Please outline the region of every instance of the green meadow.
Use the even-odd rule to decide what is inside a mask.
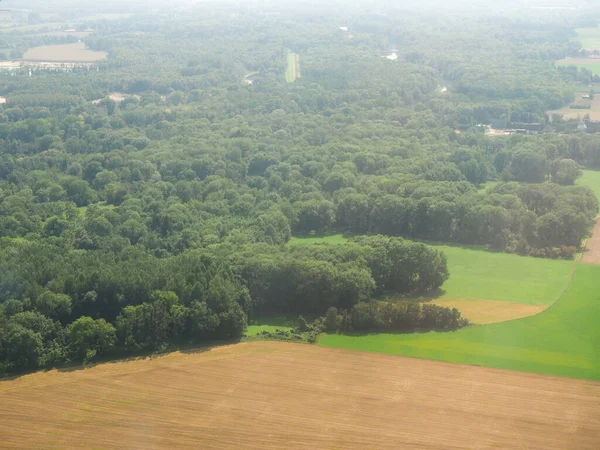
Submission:
[[[600,48],[600,28],[596,27],[597,28],[580,28],[575,30],[577,34],[577,40],[581,42],[583,48]]]
[[[588,170],[583,170],[583,174],[581,178],[577,182],[577,184],[587,186],[593,191],[598,199],[600,199],[600,171]]]
[[[572,282],[560,301],[541,314],[523,319],[483,326],[476,326],[449,333],[377,334],[358,336],[323,335],[318,343],[323,346],[375,352],[499,368],[594,380],[600,380],[600,328],[597,321],[600,316],[600,292],[598,285],[600,266],[579,265]],[[520,284],[525,276],[514,279],[515,284]]]
[[[573,261],[542,259],[488,251],[482,248],[436,244],[429,244],[447,254],[450,278],[442,287],[443,295],[450,297],[489,299],[536,305],[548,305],[556,301],[561,291],[565,287],[573,267]],[[347,239],[341,234],[322,237],[311,237],[293,238],[289,245],[308,245],[323,242],[331,244],[343,244]]]

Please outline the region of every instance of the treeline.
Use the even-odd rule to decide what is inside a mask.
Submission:
[[[209,341],[239,339],[244,333],[249,317],[262,313],[286,312],[322,315],[330,308],[349,309],[377,294],[386,292],[405,293],[436,291],[448,277],[446,259],[442,253],[425,245],[387,237],[369,237],[338,246],[322,245],[291,248],[257,246],[234,250],[222,245],[210,251],[188,251],[177,257],[159,258],[133,247],[117,255],[104,251],[82,252],[48,244],[20,243],[0,255],[0,268],[4,276],[0,280],[0,368],[4,373],[54,366],[71,362],[91,361],[95,358],[160,350],[177,344],[195,344]]]

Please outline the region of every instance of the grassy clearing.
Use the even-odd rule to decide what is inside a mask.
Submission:
[[[570,286],[557,304],[541,314],[524,319],[490,325],[473,327],[450,333],[396,334],[385,334],[357,336],[324,335],[319,342],[321,346],[370,351],[491,367],[594,380],[600,380],[600,330],[597,321],[600,316],[600,293],[598,286],[600,266],[579,265]],[[524,276],[515,279],[521,281]]]
[[[588,170],[583,170],[583,175],[577,182],[577,184],[589,187],[594,193],[599,200],[600,198],[600,171]]]
[[[285,75],[287,83],[293,83],[296,79],[300,78],[299,54],[291,52],[288,52],[287,57],[287,67]]]
[[[505,301],[534,305],[550,305],[555,301],[568,279],[574,262],[569,261],[542,259],[486,251],[475,247],[466,247],[436,244],[430,244],[446,253],[451,278],[442,286],[444,296],[456,298],[469,298]],[[342,244],[347,239],[342,234],[321,237],[293,238],[289,245],[306,245],[324,242],[331,244]]]
[[[568,58],[561,60],[555,62],[559,66],[575,66],[579,68],[579,69],[584,68],[589,70],[595,74],[600,74],[600,60],[591,58]]]
[[[278,329],[284,331],[291,331],[296,326],[297,316],[285,315],[269,315],[267,316],[260,316],[250,322],[246,332],[246,337],[253,337],[265,331],[272,333],[275,333]]]
[[[600,28],[596,27],[597,28],[580,28],[575,30],[577,34],[577,40],[581,42],[583,48],[589,49],[600,48]]]
[[[473,324],[481,325],[518,319],[538,314],[544,310],[547,306],[539,305],[531,305],[511,302],[490,300],[486,299],[466,298],[442,297],[432,301],[432,303],[441,306],[452,308],[456,308],[461,312],[462,316],[468,319]]]

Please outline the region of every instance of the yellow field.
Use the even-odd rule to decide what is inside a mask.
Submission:
[[[600,384],[589,382],[429,361],[295,344],[256,342],[185,354],[179,353],[157,358],[107,364],[84,370],[41,373],[0,382],[0,448],[115,448],[290,449],[367,448],[390,449],[461,449],[492,448],[595,449],[600,439]]]
[[[442,297],[431,302],[440,306],[453,308],[457,308],[465,318],[469,319],[472,323],[482,325],[527,317],[538,314],[546,309],[548,306],[540,305],[532,305],[502,301],[489,300],[485,299],[467,298]]]
[[[28,50],[23,56],[23,60],[28,61],[68,62],[94,62],[105,59],[108,55],[106,52],[88,50],[83,42],[74,44],[51,45],[36,47]]]

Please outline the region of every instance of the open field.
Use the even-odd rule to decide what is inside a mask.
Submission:
[[[574,103],[580,105],[589,105],[591,109],[580,109],[570,108],[570,104],[564,107],[559,109],[547,111],[547,113],[551,119],[553,114],[557,114],[562,115],[565,120],[572,119],[577,119],[582,120],[587,114],[593,120],[600,120],[600,96],[596,96],[593,100],[585,100],[581,98],[582,95],[589,94],[589,90],[585,91],[579,90],[575,96]],[[600,74],[600,59],[598,61],[599,72]]]
[[[600,384],[528,374],[295,344],[261,342],[216,348],[203,352],[108,364],[78,371],[39,373],[0,383],[0,430],[3,448],[103,448],[304,449],[354,448],[403,449],[446,448],[464,449],[497,448],[596,449],[600,434]]]
[[[438,244],[429,244],[445,252],[448,259],[450,278],[442,287],[445,296],[455,298],[463,298],[486,299],[536,305],[550,305],[555,301],[568,279],[573,267],[573,261],[543,259],[486,251],[482,249]],[[342,244],[346,240],[342,234],[318,238],[292,238],[289,245],[307,245],[322,242],[333,244]]]
[[[600,75],[600,59],[594,58],[571,58],[569,57],[555,62],[559,66],[575,66],[579,68],[584,68],[590,70],[592,73]]]
[[[580,28],[575,30],[577,34],[577,38],[581,43],[583,48],[588,49],[600,49],[600,28],[596,27],[597,28]]]
[[[565,293],[555,305],[538,315],[519,320],[467,328],[455,332],[441,333],[391,334],[378,334],[358,336],[324,335],[318,343],[324,346],[377,352],[445,361],[587,379],[600,380],[600,328],[597,321],[600,316],[600,291],[597,286],[600,275],[600,266],[579,264],[572,281]],[[514,279],[516,285],[527,276],[525,271],[522,276]]]
[[[28,50],[24,55],[23,59],[26,61],[40,61],[63,62],[94,62],[105,59],[109,56],[104,52],[94,51],[87,49],[84,43],[76,43],[74,44],[52,45],[36,47]]]
[[[471,323],[481,325],[517,319],[531,316],[542,312],[547,306],[532,305],[510,302],[485,299],[467,298],[457,298],[445,296],[434,300],[431,303],[441,306],[452,308],[456,308],[461,312],[462,316],[468,319]]]
[[[581,178],[577,182],[578,185],[588,186],[595,194],[600,201],[600,171],[590,170],[583,170],[583,174]]]
[[[293,83],[296,79],[300,78],[300,69],[299,54],[291,52],[288,52],[287,57],[287,68],[285,76],[288,83]]]

